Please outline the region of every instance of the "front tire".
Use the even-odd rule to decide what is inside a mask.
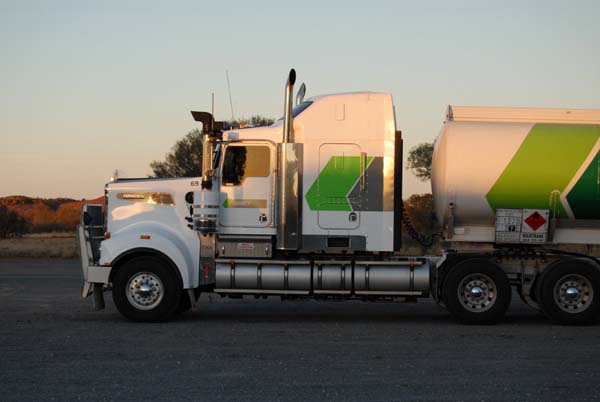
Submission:
[[[494,263],[486,259],[477,258],[464,261],[449,269],[445,278],[442,291],[443,299],[450,313],[461,322],[469,324],[494,324],[501,321],[511,302],[511,287],[505,273]]]
[[[600,313],[600,271],[590,262],[579,259],[561,260],[544,272],[539,287],[540,303],[544,312],[553,322],[568,325],[582,325],[591,324],[598,321]]]
[[[127,318],[134,321],[160,321],[169,319],[175,312],[180,303],[181,292],[177,279],[171,269],[160,260],[154,257],[145,256],[133,258],[120,267],[113,282],[113,300],[118,310]]]

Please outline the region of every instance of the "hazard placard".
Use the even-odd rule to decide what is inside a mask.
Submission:
[[[521,243],[545,243],[547,239],[548,224],[549,216],[549,210],[533,209],[523,209],[523,224],[521,236]]]
[[[547,237],[549,214],[549,210],[543,209],[498,209],[496,212],[496,243],[513,243],[517,244],[524,243],[546,243]]]
[[[519,243],[522,230],[521,228],[522,222],[522,210],[516,209],[498,209],[496,212],[496,242],[501,243]]]

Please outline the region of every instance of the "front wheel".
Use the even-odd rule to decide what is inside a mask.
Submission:
[[[444,281],[442,292],[444,302],[452,315],[460,321],[469,324],[494,324],[501,321],[511,302],[511,288],[508,279],[503,271],[495,264],[489,260],[477,258],[463,261],[448,271]]]
[[[539,287],[540,301],[543,310],[550,319],[556,323],[570,325],[581,325],[594,323],[598,320],[600,313],[600,271],[588,261],[578,259],[562,260],[551,267],[543,274]]]
[[[137,257],[126,262],[117,272],[113,284],[113,299],[118,310],[128,319],[136,321],[159,321],[168,319],[174,314],[180,304],[181,291],[176,278],[172,271],[159,259],[152,257]]]

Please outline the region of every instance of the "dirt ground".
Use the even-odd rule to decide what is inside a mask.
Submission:
[[[24,257],[47,258],[77,258],[79,255],[75,232],[64,232],[62,233],[48,233],[30,234],[20,238],[6,239],[0,239],[0,258]],[[465,251],[490,251],[494,249],[492,244],[468,243],[445,243],[443,247],[437,242],[433,247],[429,248],[420,247],[412,244],[404,244],[400,254],[407,256],[440,255],[444,248]],[[566,251],[580,253],[600,257],[600,246],[596,245],[564,245],[560,247],[548,247],[551,248],[559,248]]]
[[[77,243],[75,233],[44,233],[40,234],[33,234],[24,236],[20,238],[0,239],[0,258],[4,257],[27,257],[74,258],[78,256]]]

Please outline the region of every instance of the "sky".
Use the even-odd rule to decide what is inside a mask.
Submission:
[[[433,141],[442,126],[447,105],[600,108],[600,1],[332,1],[92,1],[0,1],[0,196],[15,195],[46,197],[94,198],[103,194],[104,184],[117,168],[126,177],[143,177],[151,173],[149,162],[162,159],[176,141],[198,125],[190,117],[189,110],[210,110],[211,93],[215,92],[215,113],[217,120],[231,117],[226,76],[228,70],[235,117],[257,114],[278,117],[283,113],[283,89],[288,70],[295,67],[299,81],[307,84],[307,95],[368,90],[390,92],[394,97],[398,130],[402,130],[406,150],[422,142]],[[405,173],[403,195],[430,192],[430,186]]]

